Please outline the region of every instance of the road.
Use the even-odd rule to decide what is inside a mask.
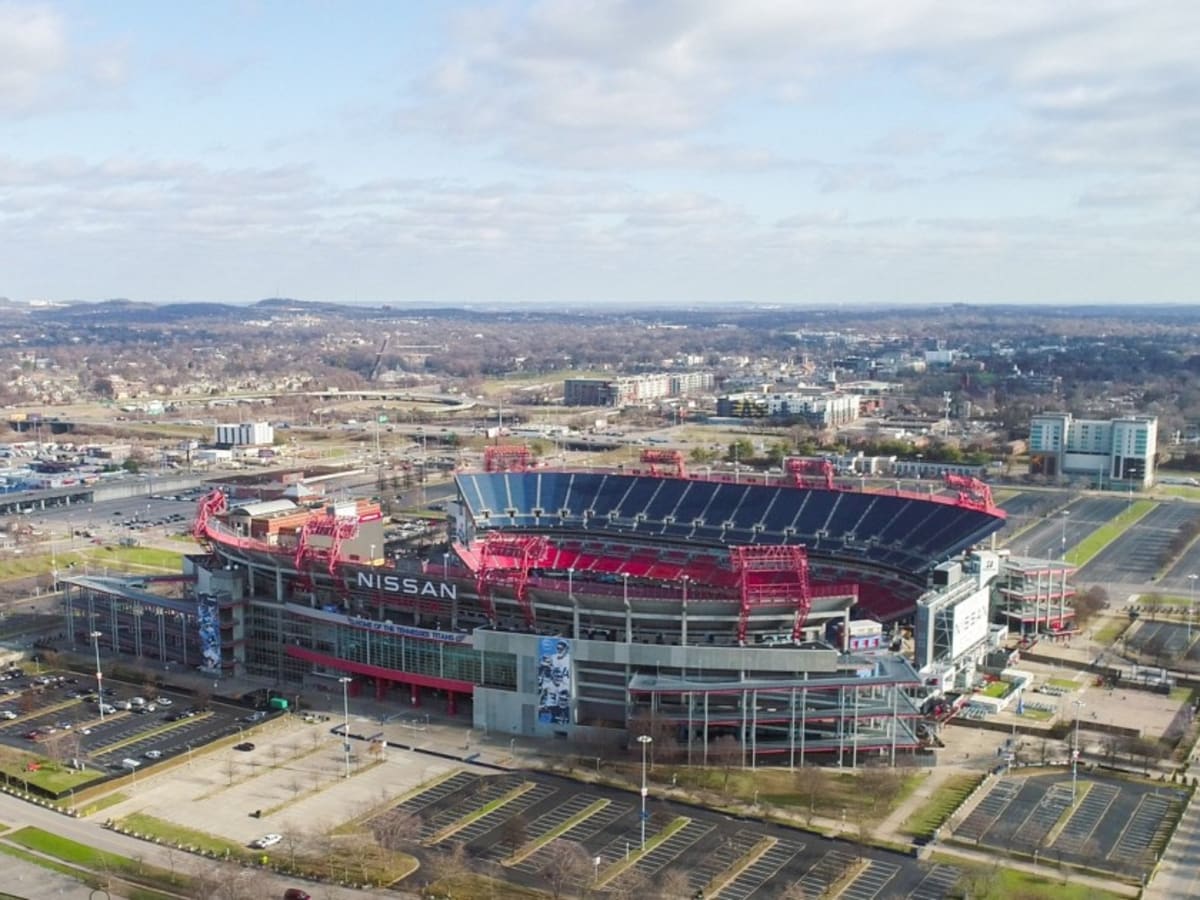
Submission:
[[[26,803],[6,794],[0,794],[0,821],[14,829],[26,826],[34,826],[85,845],[130,858],[138,858],[167,870],[194,871],[197,865],[207,864],[203,859],[103,829],[99,822],[72,818]],[[297,879],[263,875],[263,881],[255,884],[270,896],[281,896],[288,887],[302,887],[319,900],[360,900],[367,897],[411,898],[417,895],[388,890],[363,891],[320,884],[308,884]],[[241,868],[230,866],[230,877],[236,877]],[[41,893],[29,896],[46,896]]]

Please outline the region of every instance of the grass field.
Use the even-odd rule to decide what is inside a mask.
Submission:
[[[150,888],[177,891],[187,879],[137,860],[89,847],[35,827],[26,827],[9,835],[5,839],[37,854],[96,873],[112,873],[123,879],[131,880]],[[155,891],[138,892],[142,897],[163,896]],[[122,890],[122,896],[132,896],[132,892]]]
[[[1130,505],[1112,520],[1094,531],[1066,554],[1066,561],[1076,566],[1081,566],[1087,563],[1109,544],[1123,534],[1126,530],[1152,510],[1157,504],[1150,500],[1139,500]]]
[[[947,779],[924,806],[912,815],[901,828],[902,832],[916,837],[928,839],[932,837],[934,831],[942,825],[983,779],[983,774],[958,774]]]
[[[55,794],[95,781],[102,774],[88,768],[80,771],[66,767],[34,754],[6,747],[0,759],[0,772],[10,778],[11,782],[18,784],[24,783]],[[39,769],[30,772],[26,767],[31,763],[39,765]]]
[[[996,681],[988,684],[985,687],[980,693],[985,696],[990,698],[999,699],[1007,695],[1011,691],[1012,686],[1009,682],[1001,681]]]
[[[143,813],[135,813],[121,819],[119,824],[127,830],[156,838],[164,843],[191,846],[220,855],[228,854],[232,859],[250,855],[247,849],[239,844],[217,836],[171,823]]]
[[[1133,622],[1126,617],[1114,617],[1110,616],[1103,620],[1103,624],[1094,632],[1093,639],[1096,643],[1107,646],[1113,644],[1129,627]]]
[[[75,554],[93,564],[116,566],[122,565],[141,568],[158,569],[172,573],[180,572],[183,552],[149,547],[116,547],[106,546],[79,552]]]
[[[973,866],[954,855],[936,853],[932,856],[934,861],[967,869],[951,896],[969,896],[974,900],[1009,900],[1016,897],[1025,900],[1116,900],[1123,895],[1094,888],[1086,885],[1066,883],[1059,879],[1050,879],[1019,870],[995,866],[990,868]]]

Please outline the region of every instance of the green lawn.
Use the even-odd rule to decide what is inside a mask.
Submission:
[[[1157,504],[1150,500],[1139,500],[1130,505],[1112,520],[1094,531],[1066,554],[1066,561],[1075,566],[1082,566],[1088,562],[1110,543],[1122,535],[1126,530],[1152,510]]]
[[[985,696],[991,698],[1000,699],[1007,695],[1011,691],[1012,686],[1009,682],[1001,681],[996,681],[988,684],[985,687],[980,693]]]
[[[250,855],[244,846],[221,837],[174,824],[143,813],[135,813],[120,819],[119,824],[127,830],[156,838],[165,843],[192,846],[204,851],[208,851],[221,855],[228,854],[232,859]]]
[[[950,776],[938,789],[926,804],[909,818],[900,829],[903,833],[927,839],[931,838],[934,831],[942,825],[983,779],[983,774],[964,774]]]
[[[1107,646],[1112,645],[1132,624],[1128,618],[1107,617],[1093,635],[1093,639],[1096,643]]]
[[[174,875],[168,871],[147,865],[137,860],[93,848],[43,830],[30,826],[6,836],[6,840],[39,854],[98,873],[111,872],[120,878],[135,881],[142,885],[170,890],[179,890],[186,880],[183,876]],[[141,896],[158,896],[154,891],[141,893]],[[122,890],[122,895],[129,896],[130,892]]]
[[[974,900],[1007,900],[1018,897],[1024,900],[1119,900],[1123,895],[1069,882],[1065,883],[1060,879],[1051,879],[1018,870],[999,867],[988,868],[973,866],[955,855],[934,853],[932,858],[938,862],[951,864],[967,870],[960,880],[951,896],[969,896]]]
[[[172,573],[181,571],[183,552],[147,547],[117,547],[107,546],[86,550],[76,554],[90,563],[113,566],[127,566],[162,570]]]
[[[1048,721],[1054,717],[1054,713],[1044,710],[1029,708],[1025,708],[1021,714],[1023,718],[1039,721]]]
[[[9,776],[12,782],[17,783],[23,782],[55,794],[90,783],[101,777],[102,773],[89,769],[77,771],[33,754],[10,750],[0,760],[0,773]],[[41,768],[35,771],[26,771],[26,765],[31,762],[40,763]]]

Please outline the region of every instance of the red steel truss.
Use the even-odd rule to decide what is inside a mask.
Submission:
[[[509,471],[516,472],[524,472],[531,468],[531,453],[525,445],[490,445],[484,448],[484,470],[489,473]]]
[[[326,514],[312,517],[304,524],[299,533],[294,562],[297,573],[304,573],[308,562],[324,562],[330,575],[334,576],[341,557],[341,545],[347,540],[353,539],[358,533],[359,521],[357,515],[350,517],[339,517]]]
[[[766,604],[785,603],[796,605],[791,638],[798,641],[810,610],[812,597],[809,580],[809,563],[803,546],[786,545],[732,546],[729,552],[733,568],[739,579],[741,604],[737,635],[739,644],[744,643],[749,617],[753,607]]]
[[[958,491],[958,501],[962,505],[983,510],[989,510],[993,508],[993,501],[990,486],[975,477],[946,473],[944,477],[946,488]]]
[[[650,465],[650,475],[655,476],[672,475],[679,478],[687,478],[683,454],[677,450],[643,449],[640,455],[640,462]],[[659,466],[670,466],[668,470],[660,469]]]
[[[226,511],[227,505],[225,494],[218,489],[212,491],[200,500],[197,507],[197,515],[193,525],[193,536],[199,541],[207,541],[208,535],[207,533],[211,518]]]
[[[785,468],[796,486],[807,487],[823,486],[826,490],[834,489],[834,480],[835,470],[833,464],[827,459],[788,458],[785,463]],[[820,482],[808,476],[819,476]]]
[[[493,532],[486,535],[481,546],[476,547],[479,559],[479,567],[476,573],[477,593],[490,619],[496,620],[493,590],[500,585],[511,589],[521,608],[527,624],[532,625],[535,619],[534,610],[528,596],[527,589],[530,569],[536,567],[545,555],[548,543],[543,536],[515,535]]]

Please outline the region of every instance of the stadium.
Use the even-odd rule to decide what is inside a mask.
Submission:
[[[378,504],[366,499],[307,508],[286,500],[237,503],[218,490],[201,501],[194,531],[209,552],[187,561],[196,594],[196,630],[181,622],[170,645],[162,639],[163,615],[146,615],[154,600],[81,582],[68,591],[68,629],[81,641],[100,620],[118,652],[200,660],[216,674],[250,674],[295,686],[348,681],[348,688],[410,709],[436,701],[488,733],[614,744],[649,731],[661,750],[698,764],[732,752],[745,764],[798,764],[815,754],[848,766],[868,754],[890,760],[917,748],[923,684],[910,662],[881,645],[884,623],[911,618],[937,567],[982,542],[1005,522],[984,484],[948,475],[944,491],[865,490],[838,484],[828,462],[790,459],[781,474],[693,476],[673,451],[644,451],[641,466],[604,470],[532,469],[523,448],[492,447],[482,470],[455,475],[457,498],[447,509],[445,553],[423,561],[393,554]]]

